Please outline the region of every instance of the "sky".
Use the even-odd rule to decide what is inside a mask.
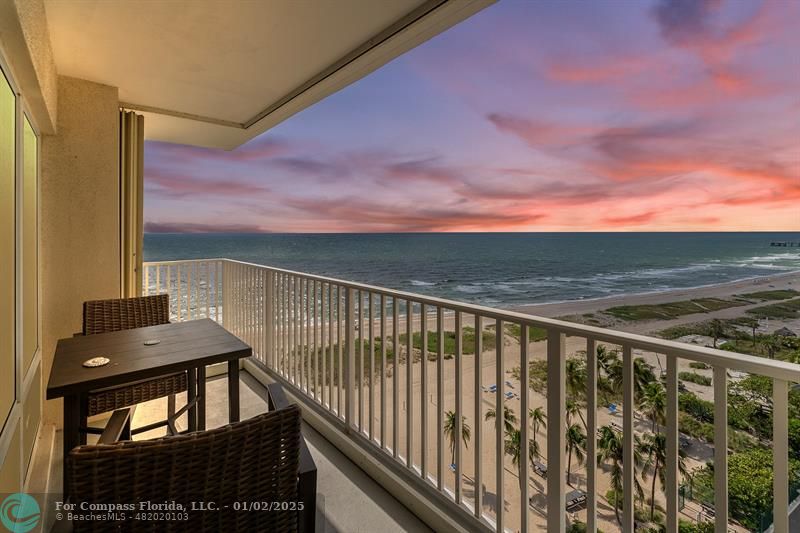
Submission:
[[[503,0],[425,43],[350,86],[298,114],[232,152],[154,142],[145,146],[145,232],[364,232],[581,231],[699,231],[800,230],[800,0],[608,0],[596,2]]]

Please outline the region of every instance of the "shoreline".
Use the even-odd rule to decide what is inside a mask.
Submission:
[[[512,311],[550,318],[572,315],[598,312],[615,306],[626,305],[636,305],[659,304],[688,299],[703,298],[726,298],[741,293],[756,292],[761,290],[794,288],[800,291],[800,270],[787,272],[699,286],[641,293],[634,293],[578,300],[568,300],[536,304],[517,305],[504,308]]]

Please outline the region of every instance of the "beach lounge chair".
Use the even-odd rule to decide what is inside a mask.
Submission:
[[[489,385],[488,391],[491,393],[493,393],[497,391],[497,386],[498,385],[494,384],[490,386]]]
[[[510,392],[507,392],[503,395],[507,398],[505,399],[512,399],[516,396],[515,395],[514,393],[509,391]]]
[[[533,465],[534,472],[538,475],[543,478],[546,478],[547,472],[547,466],[541,462],[535,461],[534,460]]]
[[[566,509],[569,513],[576,510],[586,503],[586,494],[582,491],[577,489],[568,493],[565,498],[566,500]]]
[[[449,464],[451,471],[455,472],[456,470],[456,464],[454,463]]]
[[[513,388],[513,384],[509,381],[505,381],[505,383],[508,387]]]
[[[610,404],[608,407],[609,413],[613,415],[617,414],[617,405],[615,404]]]

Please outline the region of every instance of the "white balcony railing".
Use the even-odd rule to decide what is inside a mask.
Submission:
[[[566,400],[575,385],[567,383],[567,354],[577,354],[585,360],[587,376],[579,416],[585,419],[586,435],[598,435],[599,417],[605,407],[598,404],[599,346],[621,353],[621,402],[622,530],[634,531],[636,470],[634,460],[636,437],[642,425],[635,417],[636,358],[647,355],[665,358],[666,403],[662,431],[666,437],[664,506],[667,532],[679,531],[679,360],[702,362],[713,368],[713,397],[726,400],[730,370],[772,378],[774,501],[774,531],[788,531],[788,395],[790,383],[800,382],[800,365],[637,335],[226,259],[145,263],[144,294],[170,293],[174,320],[212,317],[252,346],[256,362],[324,412],[348,434],[404,469],[414,480],[437,492],[445,503],[475,525],[500,531],[533,529],[537,525],[550,531],[564,531],[567,523],[567,473]],[[587,522],[589,532],[597,530],[600,478],[609,474],[598,468],[598,439],[585,439],[585,505],[571,517]],[[713,512],[706,509],[718,532],[728,531],[728,446],[713,446],[714,481]],[[517,446],[535,439],[526,412],[535,407],[546,407],[549,418],[547,429],[537,428],[546,443],[530,462]],[[727,401],[714,401],[714,443],[728,442]],[[510,433],[501,415],[489,421],[486,412],[502,413],[512,408],[523,422],[510,421]],[[542,406],[535,406],[529,384],[533,378],[543,384]],[[546,462],[547,476],[531,477]],[[467,439],[464,426],[472,428]]]

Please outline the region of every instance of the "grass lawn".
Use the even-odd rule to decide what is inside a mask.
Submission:
[[[536,327],[529,327],[528,332],[529,342],[535,342],[542,341],[547,339],[547,332],[545,329]],[[505,333],[516,339],[520,339],[521,329],[521,325],[514,323],[508,323],[504,325]]]
[[[800,318],[800,298],[788,300],[778,303],[771,304],[758,307],[748,310],[747,313],[758,318],[789,319]]]
[[[786,300],[800,295],[799,291],[792,289],[777,289],[775,290],[761,291],[736,295],[736,297],[753,300]]]
[[[475,354],[475,328],[465,325],[462,329],[462,354]],[[444,343],[443,351],[445,355],[455,355],[455,344],[456,336],[454,331],[443,331]],[[435,359],[438,352],[438,335],[436,331],[429,331],[427,335],[427,348],[429,355],[429,359]],[[496,334],[488,328],[482,332],[482,346],[484,351],[489,351],[495,349],[496,345]],[[418,350],[421,350],[422,344],[422,336],[420,332],[413,332],[413,347]],[[405,345],[407,341],[407,335],[404,333],[399,336],[401,345]]]
[[[620,319],[630,321],[657,319],[670,319],[685,315],[703,313],[745,305],[745,302],[713,298],[696,299],[658,304],[651,304],[618,306],[607,309],[602,312]]]
[[[704,321],[674,326],[655,332],[655,335],[665,339],[673,340],[690,335],[695,335],[712,336],[711,320]],[[722,324],[725,338],[749,339],[752,337],[747,332],[736,328],[735,326],[749,327],[747,319],[737,318],[731,319],[719,319]]]

